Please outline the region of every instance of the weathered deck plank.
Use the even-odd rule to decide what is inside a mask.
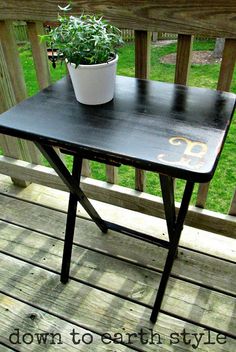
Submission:
[[[9,352],[16,351],[4,345],[0,342],[0,346],[1,352]]]
[[[192,344],[196,343],[192,334],[190,347],[181,340],[176,345],[173,333],[181,334],[184,330],[194,334],[203,334],[203,339],[196,350],[200,351],[211,351],[212,345],[205,344],[207,333],[204,325],[212,327],[211,337],[215,342],[213,351],[235,351],[236,343],[231,337],[235,331],[235,312],[231,312],[234,305],[235,282],[232,259],[234,250],[226,245],[226,257],[229,261],[194,252],[185,248],[181,249],[173,271],[174,275],[170,280],[163,307],[167,314],[161,313],[155,327],[149,322],[150,307],[154,297],[166,251],[114,232],[103,236],[93,223],[84,219],[78,218],[73,254],[71,275],[74,279],[64,286],[59,281],[59,277],[64,231],[67,197],[65,193],[41,187],[31,193],[34,185],[22,190],[5,181],[0,183],[0,191],[9,192],[9,196],[0,194],[0,214],[5,220],[17,222],[15,226],[2,220],[0,224],[0,249],[4,252],[0,276],[0,286],[8,297],[12,295],[17,300],[16,304],[25,304],[23,311],[30,305],[53,318],[62,318],[65,324],[76,324],[94,332],[98,336],[105,332],[116,333],[124,338],[123,342],[127,344],[126,332],[138,334],[142,328],[149,333],[149,339],[154,332],[161,339],[162,345],[148,343],[144,345],[137,334],[130,348],[142,351],[153,351],[160,347],[163,351],[188,351],[193,349]],[[144,220],[135,223],[150,228],[156,234],[156,226],[144,216]],[[219,344],[216,339],[219,330],[227,333],[226,344]],[[127,347],[113,343],[107,347],[109,351],[123,351]],[[113,219],[122,218],[123,214],[115,208],[108,213]],[[196,281],[196,285],[181,280],[179,276],[186,276]],[[204,287],[199,287],[197,281],[201,285],[214,285],[215,289],[211,290]],[[192,235],[188,228],[186,235],[191,237],[186,243],[191,245]],[[101,344],[93,344],[93,351],[100,350]],[[43,206],[31,203],[31,201],[42,202]],[[129,222],[136,221],[132,214],[131,219],[124,219]],[[162,236],[163,226],[158,231],[158,236]],[[175,319],[172,314],[176,314],[183,318]],[[215,242],[210,239],[209,247]],[[51,205],[59,210],[49,209]],[[38,345],[35,350],[42,351]],[[208,248],[210,254],[213,248]],[[0,322],[0,332],[3,327]],[[103,343],[101,350],[105,350]],[[111,208],[106,206],[105,211]],[[148,257],[145,253],[148,248]],[[36,232],[40,229],[43,233]],[[59,198],[54,196],[60,194]],[[222,293],[216,291],[221,289]]]
[[[23,327],[27,327],[28,317],[25,313],[32,309],[45,318],[39,322],[42,331],[46,331],[46,324],[54,329],[66,326],[64,332],[69,331],[71,325],[93,331],[94,336],[93,350],[124,351],[131,349],[142,351],[156,351],[159,347],[163,351],[192,351],[197,337],[203,337],[197,351],[235,351],[236,343],[231,337],[235,334],[235,299],[236,283],[233,264],[235,251],[232,239],[224,238],[221,243],[221,238],[207,232],[207,243],[197,242],[206,238],[203,233],[193,235],[191,228],[186,228],[182,243],[191,249],[181,248],[168,287],[161,314],[155,327],[149,321],[150,307],[153,301],[165,256],[165,250],[114,232],[102,235],[92,222],[78,217],[72,262],[71,279],[67,285],[62,285],[59,280],[67,200],[66,193],[49,189],[45,187],[32,185],[24,190],[14,186],[2,175],[0,182],[0,192],[6,192],[0,195],[0,214],[6,221],[0,221],[0,248],[1,252],[0,287],[4,298],[0,300],[0,311],[10,299],[13,306],[0,317],[0,335],[8,325],[13,325],[14,319]],[[133,222],[142,229],[161,237],[165,229],[164,223],[142,215],[139,221],[135,213],[129,212],[129,220],[124,215],[124,210],[114,207],[104,206],[96,201],[96,206],[111,220]],[[105,346],[95,342],[106,332],[113,334],[117,333],[115,342],[120,342],[121,336],[128,347],[113,342]],[[217,334],[220,330],[226,333],[226,343],[222,345],[217,342]],[[148,333],[149,341],[145,344],[140,339],[140,330]],[[184,330],[190,333],[191,341],[189,345],[182,339]],[[210,255],[191,251],[195,244],[198,244],[197,249],[202,251],[206,247]],[[207,344],[207,325],[215,345]],[[24,351],[31,350],[25,348],[11,345],[10,348]],[[154,332],[156,337],[155,343],[151,345],[151,336]],[[46,350],[41,346],[35,345],[34,351]],[[127,333],[133,333],[130,345],[126,333]],[[224,260],[213,256],[220,256],[220,243]],[[185,277],[192,279],[195,283],[185,282]],[[86,214],[79,208],[79,214],[86,218]],[[33,321],[30,332],[37,328]],[[5,222],[9,220],[17,223],[15,225]],[[92,350],[84,346],[81,350]],[[174,343],[178,335],[179,343]],[[33,204],[37,201],[43,205]],[[204,286],[209,284],[213,289]],[[215,241],[219,243],[214,248]],[[157,342],[160,338],[162,345]],[[66,336],[65,341],[70,342]]]
[[[180,243],[187,248],[193,248],[196,250],[236,262],[236,249],[235,240],[228,237],[216,235],[210,232],[205,231],[185,226],[182,233]],[[122,225],[139,230],[158,237],[162,238],[166,236],[166,225],[164,220],[118,207],[91,200],[92,202],[100,214],[105,218],[110,221],[116,222]],[[31,184],[29,187],[22,189],[14,186],[8,177],[0,174],[0,191],[27,200],[63,211],[67,211],[68,201],[68,193],[51,188],[35,184]],[[78,215],[87,218],[89,217],[80,205],[78,208]]]
[[[86,343],[92,340],[93,351],[97,352],[106,351],[111,351],[109,345],[102,344],[101,340],[101,336],[90,331],[82,328],[76,325],[72,324],[46,312],[26,304],[6,295],[0,293],[0,338],[2,343],[17,348],[17,350],[24,352],[41,351],[76,351],[80,350],[91,352],[91,344]],[[123,352],[131,351],[128,347],[120,345],[116,345],[116,351]],[[13,351],[4,346],[0,346],[0,352],[8,352]],[[73,331],[75,332],[74,337],[73,336]]]
[[[141,351],[156,351],[160,341],[162,343],[161,347],[163,351],[185,351],[189,349],[184,342],[180,340],[176,345],[173,344],[175,335],[170,335],[174,333],[180,334],[184,330],[191,334],[197,334],[201,333],[205,343],[206,342],[208,333],[204,329],[161,313],[159,316],[158,321],[154,326],[149,322],[150,309],[146,308],[141,305],[123,299],[81,283],[71,280],[69,284],[64,285],[59,282],[59,276],[55,274],[11,257],[5,255],[1,255],[2,263],[0,270],[0,285],[3,292],[11,292],[12,296],[25,301],[52,314],[56,314],[64,319],[69,320],[94,331],[99,334],[110,333],[113,337],[115,333],[120,335],[119,341],[117,336],[116,342],[121,341],[128,344],[127,333],[136,333],[130,342],[132,347],[137,348]],[[235,351],[235,341],[231,338],[227,337],[224,347],[224,351]],[[149,343],[143,344],[140,340],[140,336],[136,334],[142,330],[149,334]],[[214,351],[222,351],[222,345],[216,342],[217,334],[211,331],[211,340],[214,340]],[[198,347],[198,351],[209,351],[209,345],[204,344],[202,339],[202,343]],[[151,343],[151,334],[156,334],[154,343]],[[194,345],[194,335],[188,335],[193,337],[190,344]]]
[[[104,252],[119,258],[125,258],[129,261],[156,270],[162,270],[166,255],[166,250],[115,232],[109,231],[108,235],[103,235],[93,222],[78,218],[75,233],[75,242],[88,248],[95,249],[103,253]],[[196,282],[203,283],[210,286],[228,293],[232,293],[236,292],[236,275],[233,264],[216,258],[210,258],[203,254],[190,251],[182,247],[174,264],[172,274]],[[0,218],[33,229],[47,233],[60,239],[64,239],[64,233],[66,217],[65,213],[42,207],[20,200],[0,195]]]
[[[107,290],[114,294],[118,294],[125,298],[148,305],[152,305],[160,279],[160,274],[152,271],[100,253],[74,246],[71,273],[73,277],[96,287]],[[163,311],[167,312],[188,320],[234,334],[236,330],[236,316],[232,311],[232,306],[236,304],[236,299],[186,282],[171,278],[168,287],[163,305]],[[0,222],[0,248],[6,253],[20,258],[24,261],[28,261],[33,264],[38,264],[43,266],[49,270],[60,272],[61,261],[61,257],[63,249],[63,242],[16,226]],[[229,281],[234,281],[233,275],[228,274]],[[213,266],[212,274],[215,272]]]

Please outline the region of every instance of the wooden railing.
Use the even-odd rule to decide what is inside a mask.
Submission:
[[[26,22],[22,21],[16,21],[14,24],[14,30],[16,38],[17,43],[19,44],[23,44],[29,42],[27,30],[27,26]],[[173,33],[155,32],[151,32],[151,38],[152,42],[167,40],[177,40],[178,35]],[[125,42],[130,42],[135,40],[135,30],[131,29],[121,28],[122,38]],[[200,40],[205,40],[210,39],[205,36],[195,36],[195,39]]]
[[[187,85],[191,60],[193,35],[201,35],[214,38],[221,37],[226,38],[218,82],[216,89],[229,91],[232,79],[236,56],[236,23],[234,19],[236,15],[236,3],[232,0],[225,3],[219,0],[215,0],[213,6],[204,1],[177,1],[172,0],[160,1],[132,1],[128,3],[113,0],[101,2],[93,1],[73,1],[73,14],[82,11],[101,13],[117,26],[134,30],[135,36],[135,76],[141,78],[149,78],[150,64],[150,56],[151,32],[169,32],[178,34],[178,39],[175,78],[175,83]],[[31,44],[37,78],[40,89],[50,85],[50,77],[45,44],[40,43],[38,35],[43,33],[43,22],[48,21],[55,21],[57,17],[57,6],[60,1],[52,0],[46,2],[30,1],[22,1],[20,7],[17,0],[13,0],[6,2],[0,1],[0,77],[2,76],[0,83],[0,112],[5,111],[13,105],[27,97],[23,73],[21,67],[13,29],[14,20],[24,20],[27,24],[29,40]],[[118,171],[116,167],[110,165],[106,166],[106,182],[92,180],[89,161],[85,160],[83,166],[83,176],[82,185],[89,197],[148,214],[163,217],[162,199],[145,193],[145,172],[139,169],[135,170],[135,190],[128,189],[117,185]],[[41,156],[32,143],[9,137],[1,136],[0,144],[5,153],[0,158],[0,166],[1,172],[11,176],[15,182],[25,185],[29,182],[34,182],[62,189],[66,188],[51,169],[41,166]],[[236,236],[236,190],[233,196],[227,216],[200,209],[205,207],[208,192],[209,184],[200,184],[196,203],[197,207],[191,207],[187,220],[187,224],[208,230],[228,236]]]
[[[16,39],[17,43],[20,44],[24,44],[28,42],[29,41],[28,36],[27,27],[26,22],[22,21],[16,21],[14,24],[14,32]]]

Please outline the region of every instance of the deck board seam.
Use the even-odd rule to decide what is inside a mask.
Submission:
[[[122,296],[122,295],[116,292],[111,291],[102,287],[99,287],[86,281],[76,278],[70,276],[70,280],[77,282],[90,287],[97,290],[110,294],[116,297],[125,301],[129,301],[130,302],[146,308],[151,309],[152,305],[142,302],[140,302],[136,300],[126,296]],[[170,316],[179,320],[185,322],[195,325],[202,328],[209,329],[217,333],[223,334],[231,338],[236,339],[236,334],[231,333],[227,331],[218,329],[206,324],[204,324],[194,321],[191,319],[185,318],[177,314],[162,309],[159,311],[168,316]],[[60,274],[57,270],[49,269],[48,267],[41,264],[34,263],[29,260],[22,259],[18,256],[9,254],[1,250],[0,249],[0,253],[4,254],[4,255],[12,257],[23,262],[25,262],[31,265],[35,265],[35,266],[52,273],[59,276]],[[11,296],[11,294],[9,294],[2,290],[0,290],[0,293]],[[18,299],[18,300],[23,302],[23,300],[19,299],[14,296],[13,298]],[[28,302],[28,304],[30,304],[31,305],[32,304]]]
[[[212,286],[196,281],[183,277],[177,275],[172,273],[170,277],[177,280],[192,284],[193,285],[201,287],[214,292],[222,294],[229,297],[236,298],[236,294],[216,288]],[[96,253],[107,256],[114,259],[123,261],[140,268],[146,269],[152,271],[152,272],[162,274],[162,271],[158,269],[139,264],[124,258],[125,259],[121,258],[106,253],[95,250],[94,251]],[[0,249],[0,253],[1,253],[20,260],[21,261],[31,264],[44,269],[50,272],[60,275],[60,272],[49,268],[49,267],[37,263],[26,259],[11,253]],[[80,282],[89,286],[97,288],[105,291],[106,293],[106,289],[101,288],[84,281],[71,276],[70,275],[70,279]],[[72,244],[85,249],[87,249],[93,251],[89,247],[84,247],[74,243]],[[152,306],[147,305],[143,303],[144,306],[150,307]],[[108,290],[107,292],[112,293],[114,292]],[[121,296],[117,295],[118,297],[123,298],[122,294]],[[133,302],[136,302],[134,299],[134,301],[130,300]]]
[[[2,294],[6,296],[14,299],[33,308],[40,310],[57,318],[66,322],[74,325],[78,327],[86,330],[97,335],[102,336],[102,333],[96,330],[97,329],[92,329],[86,325],[80,324],[75,321],[72,319],[66,318],[62,315],[56,313],[42,307],[34,303],[29,302],[10,293],[0,289],[0,294]],[[119,344],[120,344],[131,349],[132,350],[139,352],[143,352],[143,350],[138,348],[138,347],[131,346],[122,342],[119,342]],[[113,341],[116,339],[110,339]],[[18,352],[20,351],[15,351]]]
[[[222,258],[219,256],[218,256],[208,253],[203,252],[199,250],[193,248],[189,248],[183,245],[179,245],[178,248],[183,249],[187,251],[193,252],[199,254],[212,258],[216,259],[221,260],[230,264],[236,264],[236,261],[231,260],[226,258]]]
[[[67,214],[67,211],[53,207],[51,207],[47,205],[38,203],[27,199],[23,199],[14,195],[0,191],[0,195],[21,201],[26,203],[35,205],[45,209],[47,209],[61,213],[65,215]],[[180,244],[178,248],[188,251],[201,254],[205,256],[214,258],[228,263],[235,264],[236,264],[236,261],[231,260],[226,258],[222,258],[219,256],[214,255],[203,251],[194,249],[195,248],[190,248]],[[91,218],[81,215],[76,214],[76,218],[84,220],[89,221],[93,224],[93,220]],[[44,234],[44,232],[39,232],[42,230],[36,230],[32,229],[29,227],[28,229]],[[23,225],[16,223],[11,222],[16,225],[23,227]],[[0,220],[4,221],[8,221],[1,218],[0,219]]]
[[[7,347],[8,349],[13,351],[16,352],[20,352],[20,350],[18,350],[9,345],[8,345],[5,343],[1,341],[0,340],[0,345]]]
[[[32,307],[43,311],[67,322],[75,325],[79,327],[87,330],[97,334],[101,336],[102,334],[95,330],[93,330],[89,327],[85,325],[76,323],[76,322],[63,316],[59,314],[57,314],[36,304],[27,301],[12,294],[0,289],[0,293],[7,296],[19,301]],[[169,316],[180,321],[187,323],[189,323],[198,327],[209,330],[216,333],[225,335],[225,336],[236,340],[236,334],[210,326],[210,325],[200,323],[192,320],[193,319],[184,318],[176,314],[169,312],[165,310],[161,309],[160,312],[165,315]],[[123,298],[118,296],[118,298],[123,299],[135,304],[144,306],[146,308],[151,309],[152,307],[148,305],[141,304],[128,298]],[[143,350],[135,349],[133,350],[137,351],[141,351]],[[125,344],[124,343],[125,346],[130,347],[129,345]],[[106,293],[111,294],[110,292],[106,292]]]
[[[73,241],[73,246],[79,247],[108,257],[128,263],[140,268],[147,269],[153,272],[157,273],[162,274],[163,270],[154,267],[150,265],[146,265],[129,260],[128,258],[119,257],[101,250],[92,248],[93,247],[86,246],[77,242],[78,241]],[[208,285],[198,281],[172,273],[171,273],[170,277],[174,278],[174,279],[189,283],[212,291],[220,293],[233,298],[236,298],[236,294],[213,286]],[[53,235],[49,233],[31,228],[17,223],[0,218],[0,221],[5,222],[9,224],[23,228],[30,231],[35,232],[47,237],[64,242],[64,240]],[[15,257],[15,255],[9,252],[5,252],[0,249],[0,253],[3,253],[13,257]],[[16,258],[23,261],[28,261],[25,259],[17,256]],[[37,265],[37,263],[29,262],[31,264]],[[225,260],[219,258],[219,260]],[[234,262],[231,264],[235,264]]]

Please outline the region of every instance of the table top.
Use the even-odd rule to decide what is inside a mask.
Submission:
[[[22,102],[1,115],[0,120],[0,132],[6,134],[60,147],[75,152],[79,151],[86,158],[113,162],[130,165],[147,170],[159,172],[180,178],[197,182],[207,182],[212,178],[233,114],[235,106],[235,94],[200,88],[195,88],[167,83],[117,76],[116,82],[115,97],[111,102],[98,106],[89,106],[76,102],[70,79],[66,77],[30,98]]]

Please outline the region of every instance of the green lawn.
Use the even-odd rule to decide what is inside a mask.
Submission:
[[[236,161],[235,157],[236,153],[236,119],[234,118],[217,170],[211,184],[206,208],[216,211],[226,213],[236,184]],[[164,64],[160,63],[160,58],[165,55],[176,52],[176,44],[171,44],[164,47],[153,47],[151,54],[151,70],[150,79],[170,82],[174,81],[175,66],[170,64]],[[219,64],[213,64],[211,65],[192,65],[190,72],[189,86],[216,88],[219,71]],[[22,63],[29,95],[35,94],[38,90],[31,52],[28,48],[21,48],[20,56]],[[129,76],[134,76],[134,46],[131,42],[120,49],[119,55],[118,74]],[[119,167],[119,184],[123,186],[134,188],[134,169],[126,166]],[[160,195],[160,188],[157,174],[149,172],[147,172],[146,181],[146,192]],[[95,162],[91,162],[92,177],[101,180],[105,180],[105,166]],[[50,68],[51,72],[52,80],[55,81],[62,77],[66,71],[64,65],[57,64],[57,69]],[[214,47],[214,41],[194,42],[194,50],[212,50]],[[183,182],[177,181],[177,200],[180,199],[183,188]],[[232,91],[236,93],[236,74],[235,72],[232,87]],[[196,188],[192,200],[193,205],[196,198]],[[69,167],[71,164],[71,158],[66,158]]]

